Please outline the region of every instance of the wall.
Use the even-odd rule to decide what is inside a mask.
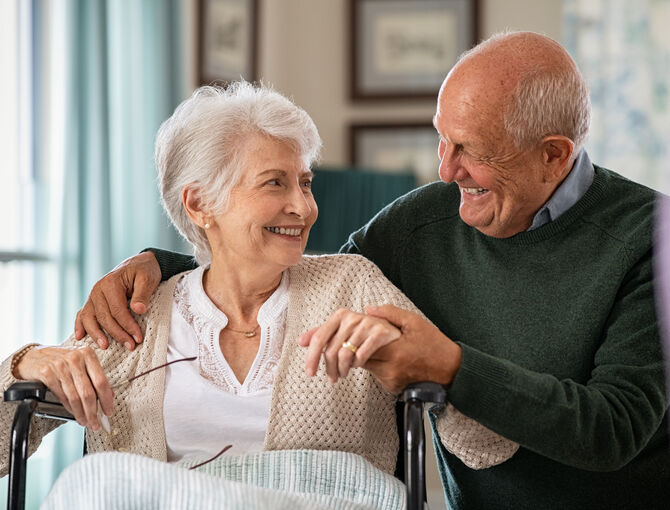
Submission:
[[[348,124],[355,121],[430,121],[434,113],[434,100],[369,103],[352,103],[348,97],[349,63],[349,27],[348,0],[259,0],[260,11],[259,28],[259,76],[283,93],[290,96],[312,116],[324,141],[323,165],[347,165],[349,156],[348,139]],[[484,38],[496,32],[507,29],[537,31],[560,41],[562,8],[560,0],[480,0],[480,37]],[[445,505],[432,447],[429,441],[427,456],[427,479],[428,501],[432,510],[444,509]],[[187,37],[187,55],[195,56],[195,38],[196,26],[192,0],[183,0]],[[193,58],[189,63],[192,86],[196,86],[196,66]]]
[[[434,102],[429,100],[370,103],[363,102],[352,104],[348,96],[349,64],[349,27],[348,0],[259,0],[260,11],[259,28],[259,76],[283,93],[289,95],[313,117],[324,141],[323,164],[342,165],[348,163],[348,124],[354,121],[430,120],[434,112]],[[484,37],[506,28],[538,31],[560,40],[561,30],[561,0],[480,0],[480,36]],[[186,54],[195,55],[195,18],[192,12],[194,1],[184,0],[189,45]],[[195,59],[190,62],[192,83],[195,87]]]

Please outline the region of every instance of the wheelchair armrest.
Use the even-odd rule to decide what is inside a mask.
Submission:
[[[431,382],[419,382],[408,385],[401,394],[400,399],[401,401],[406,402],[413,400],[417,400],[426,403],[426,402],[442,404],[446,403],[447,399],[447,391],[445,387],[437,383]]]
[[[48,389],[43,383],[35,381],[23,381],[12,384],[4,393],[4,399],[6,402],[13,401],[21,401],[27,398],[32,398],[40,402],[46,401],[45,400]]]
[[[37,404],[33,412],[38,416],[63,420],[74,420],[74,418],[63,406],[55,396],[43,383],[36,381],[23,381],[12,384],[4,393],[4,402],[15,402],[19,403],[27,399],[34,400]]]

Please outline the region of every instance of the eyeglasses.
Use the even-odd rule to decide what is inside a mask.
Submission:
[[[197,356],[174,360],[160,365],[159,365],[139,374],[135,375],[116,384],[111,387],[112,391],[116,389],[131,383],[131,382],[152,372],[166,367],[172,364],[185,361],[193,361],[197,359]],[[108,417],[102,412],[99,400],[98,402],[97,409],[97,417],[103,429],[108,435],[112,433]],[[226,445],[223,449],[214,456],[200,463],[189,468],[189,470],[192,470],[202,466],[216,459],[233,446],[231,445]]]

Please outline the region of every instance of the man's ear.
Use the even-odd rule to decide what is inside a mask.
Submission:
[[[574,142],[566,137],[558,135],[550,135],[543,138],[541,142],[542,156],[542,161],[545,168],[544,174],[546,182],[562,181],[571,169],[573,161]]]
[[[199,190],[190,186],[185,186],[182,190],[181,197],[184,208],[191,220],[202,229],[207,221],[207,211],[205,211],[199,196]]]

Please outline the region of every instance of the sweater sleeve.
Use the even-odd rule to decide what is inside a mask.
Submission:
[[[591,471],[611,471],[620,469],[641,452],[658,430],[667,409],[664,385],[664,368],[656,321],[652,283],[651,256],[649,252],[629,270],[614,303],[602,335],[602,341],[595,354],[590,380],[583,384],[570,379],[560,380],[552,375],[532,371],[464,345],[462,364],[450,388],[450,401],[463,412],[534,452],[570,466]]]
[[[151,251],[155,256],[160,268],[163,282],[177,274],[185,271],[194,269],[198,267],[198,265],[194,257],[189,255],[163,250],[156,248],[148,248],[142,251]]]
[[[512,457],[518,449],[519,444],[507,439],[461,413],[455,406],[450,404],[434,410],[437,416],[436,423],[436,428],[443,446],[451,453],[455,455],[469,467],[473,469],[484,469],[501,463]],[[377,306],[385,304],[391,304],[418,314],[426,318],[409,299],[383,275],[379,268],[370,262],[365,260],[364,264],[371,270],[358,272],[366,275],[364,298],[361,309],[369,305]]]

